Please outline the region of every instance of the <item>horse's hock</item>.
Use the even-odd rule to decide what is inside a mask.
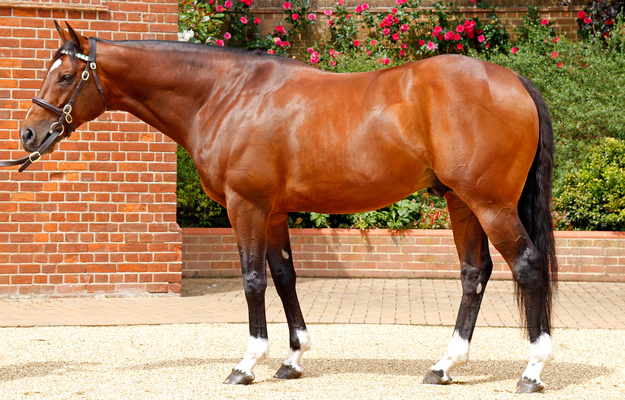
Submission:
[[[15,169],[0,169],[0,296],[62,296],[66,295],[180,293],[182,237],[176,221],[176,144],[128,113],[109,112],[75,132],[72,138],[59,144],[56,152],[20,173]],[[60,0],[22,1],[0,3],[0,103],[0,160],[16,159],[24,155],[19,139],[19,121],[23,120],[45,77],[48,62],[60,45],[53,19],[68,21],[87,35],[114,40],[156,39],[177,40],[177,0],[116,2],[89,0],[68,2]]]

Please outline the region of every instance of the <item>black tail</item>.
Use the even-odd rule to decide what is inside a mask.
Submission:
[[[552,175],[554,152],[554,142],[551,118],[546,104],[542,96],[535,86],[527,79],[519,75],[519,79],[532,98],[537,108],[539,119],[539,142],[536,154],[518,205],[519,216],[532,241],[542,257],[544,290],[548,321],[550,324],[553,297],[557,289],[557,273],[558,267],[555,252],[555,243],[551,211],[552,191]],[[516,292],[517,300],[521,308],[524,309],[523,298],[520,292],[520,288],[516,285]]]

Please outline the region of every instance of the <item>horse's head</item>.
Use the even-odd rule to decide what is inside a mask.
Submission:
[[[105,98],[96,75],[95,52],[95,41],[86,38],[76,32],[67,24],[67,30],[62,28],[55,22],[57,30],[61,36],[62,46],[55,54],[49,65],[48,71],[38,97],[33,99],[33,103],[22,125],[20,133],[23,146],[26,151],[46,153],[52,152],[55,143],[68,136],[74,128],[101,115],[106,109]],[[49,143],[51,136],[55,137],[54,143]]]

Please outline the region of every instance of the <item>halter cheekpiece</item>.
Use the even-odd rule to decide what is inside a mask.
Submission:
[[[10,161],[1,161],[0,166],[7,166],[20,165],[19,172],[23,171],[31,164],[39,160],[44,153],[54,144],[57,138],[65,133],[64,138],[68,138],[75,129],[71,114],[73,105],[78,95],[92,74],[101,97],[105,113],[107,109],[105,97],[96,72],[96,39],[90,38],[91,49],[89,56],[75,52],[75,57],[87,63],[81,75],[81,79],[69,101],[61,108],[51,104],[43,99],[36,97],[32,99],[33,103],[42,107],[59,115],[59,120],[51,124],[48,133],[49,135],[38,150],[25,157],[18,160]],[[67,55],[73,54],[66,50],[62,50],[60,54]]]

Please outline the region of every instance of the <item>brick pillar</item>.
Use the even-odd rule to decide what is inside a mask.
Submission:
[[[0,296],[61,296],[65,295],[179,293],[181,274],[181,233],[176,221],[176,144],[157,131],[127,113],[107,112],[95,121],[85,125],[58,146],[54,154],[31,166],[26,172],[18,173],[16,168],[0,169]],[[177,0],[113,1],[87,0],[21,1],[0,2],[0,160],[14,159],[24,156],[19,139],[18,128],[41,85],[50,59],[60,44],[53,20],[67,21],[84,35],[114,40],[156,39],[177,40]]]

